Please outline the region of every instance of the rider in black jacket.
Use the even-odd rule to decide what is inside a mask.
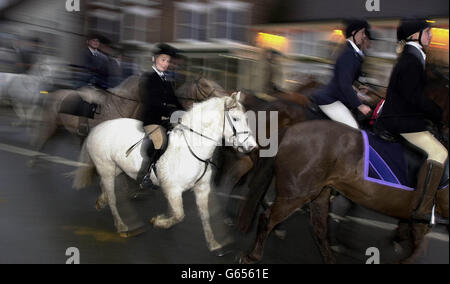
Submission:
[[[404,48],[392,72],[385,102],[380,116],[377,120],[375,128],[386,130],[394,134],[399,134],[410,143],[421,149],[429,156],[419,175],[418,187],[423,186],[426,194],[430,196],[429,201],[425,198],[423,202],[431,203],[440,181],[448,155],[447,149],[426,129],[426,119],[439,124],[442,120],[442,109],[424,95],[424,90],[426,82],[425,67],[426,55],[423,49],[430,44],[432,36],[431,28],[426,20],[412,19],[402,21],[397,31],[397,37]]]
[[[139,85],[139,90],[141,101],[143,105],[143,111],[142,118],[144,129],[151,143],[148,152],[150,165],[148,166],[148,162],[144,161],[142,170],[146,170],[146,174],[141,183],[141,187],[147,187],[151,185],[150,177],[149,173],[152,165],[156,162],[167,145],[167,137],[166,130],[164,126],[168,121],[173,112],[179,110],[183,110],[182,106],[175,95],[171,82],[167,78],[166,72],[172,57],[176,56],[176,49],[166,44],[159,44],[158,49],[155,53],[152,59],[153,62],[152,71],[142,75]]]

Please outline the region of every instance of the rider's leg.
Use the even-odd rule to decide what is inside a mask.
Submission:
[[[428,156],[427,160],[419,172],[417,188],[422,193],[417,202],[415,217],[420,218],[428,218],[427,216],[431,211],[434,201],[437,189],[438,189],[444,170],[444,164],[448,156],[447,149],[435,138],[427,131],[424,132],[408,133],[401,134],[408,142],[425,151]]]
[[[431,133],[427,131],[422,132],[408,133],[402,133],[401,136],[403,137],[410,143],[426,152],[428,156],[428,160],[432,160],[443,165],[448,157],[448,151]]]
[[[319,105],[319,107],[329,118],[333,120],[347,125],[353,128],[358,129],[360,129],[359,128],[358,124],[350,111],[342,102],[338,101],[335,102],[327,105]]]
[[[148,139],[150,139],[153,146],[149,148],[147,153],[149,160],[147,161],[143,161],[143,165],[148,163],[148,168],[144,177],[141,183],[141,188],[152,187],[152,183],[150,177],[151,169],[154,164],[158,160],[167,144],[167,137],[166,133],[165,128],[159,125],[147,125],[149,126],[144,126],[144,130],[147,135]]]
[[[87,136],[89,133],[89,128],[88,119],[89,118],[80,116],[79,118],[78,129],[78,134],[81,136]]]

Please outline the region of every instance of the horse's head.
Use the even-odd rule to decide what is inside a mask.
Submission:
[[[257,147],[256,141],[252,134],[251,130],[248,124],[247,119],[244,108],[240,102],[240,97],[241,95],[239,91],[238,93],[233,93],[230,97],[226,97],[225,100],[224,126],[223,133],[225,141],[227,145],[231,145],[240,152],[246,153],[250,152]]]

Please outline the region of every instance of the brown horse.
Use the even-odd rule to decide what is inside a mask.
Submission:
[[[236,158],[234,153],[229,154],[233,157],[227,160],[235,165],[233,173],[225,176],[229,181],[222,181],[222,186],[232,188],[231,195],[238,195],[244,187],[248,187],[247,200],[240,201],[238,205],[230,205],[228,210],[231,215],[237,215],[237,224],[240,231],[244,232],[248,232],[252,224],[255,214],[271,183],[273,178],[273,165],[274,159],[269,157],[265,158],[260,157],[256,151],[253,155]],[[304,84],[298,87],[296,91],[292,92],[282,92],[260,97],[247,93],[244,97],[243,104],[247,110],[251,110],[257,112],[266,112],[266,118],[269,117],[268,111],[276,111],[278,114],[278,141],[282,141],[281,140],[287,127],[303,121],[318,118],[311,114],[308,107],[311,102],[307,95],[311,96],[320,85],[314,78],[310,77]],[[369,89],[367,95],[360,98],[366,103],[374,106],[381,95],[374,90]],[[267,119],[265,127],[266,129],[265,133],[270,133],[270,121]],[[225,164],[224,168],[232,168]],[[256,133],[261,129],[257,128]],[[260,150],[265,148],[260,146]]]
[[[273,168],[274,159],[266,158],[261,158],[257,155],[253,155],[255,158],[253,162],[254,166],[249,172],[237,173],[236,176],[243,176],[242,180],[235,183],[236,187],[232,191],[235,195],[242,188],[242,184],[247,185],[249,189],[246,200],[240,202],[240,207],[237,214],[237,225],[241,232],[248,232],[254,219],[259,206],[264,204],[261,203],[271,183],[274,171]],[[281,141],[285,128],[308,119],[305,114],[308,112],[306,106],[308,102],[303,94],[311,93],[311,90],[319,85],[313,81],[306,84],[295,93],[288,93],[276,94],[272,95],[278,99],[274,102],[261,100],[253,96],[247,96],[244,104],[246,109],[261,110],[271,110],[278,111],[279,115],[279,141]],[[445,113],[444,122],[448,124],[448,81],[436,79],[432,81],[425,94],[443,108]],[[377,105],[381,98],[385,98],[385,91],[375,89],[369,86],[367,94],[360,97],[362,102],[373,107]],[[444,146],[448,147],[448,125],[442,129]]]
[[[274,204],[260,217],[256,241],[253,250],[247,255],[241,258],[242,262],[249,263],[257,261],[262,258],[265,239],[275,226],[290,216],[298,208],[310,203],[312,227],[325,263],[331,263],[335,261],[327,241],[327,223],[329,208],[330,189],[333,188],[354,202],[387,215],[402,219],[412,219],[413,212],[417,205],[424,189],[423,185],[424,181],[419,181],[416,191],[404,191],[371,182],[364,179],[364,144],[361,132],[331,121],[310,121],[297,124],[288,129],[281,143],[275,162],[276,188],[277,195]],[[410,262],[417,256],[421,249],[420,245],[425,235],[429,230],[428,224],[420,223],[413,223],[411,230],[414,240],[415,247],[412,255],[403,261]],[[448,187],[437,192],[436,199],[436,213],[447,219],[449,214],[448,199]],[[431,215],[431,204],[422,210]]]
[[[272,174],[268,172],[271,166],[272,158],[259,158],[259,151],[252,152],[252,155],[241,155],[224,147],[224,149],[216,153],[216,162],[219,166],[218,173],[215,179],[216,188],[230,192],[231,195],[239,195],[242,187],[248,186],[250,191],[258,195],[264,195],[265,190],[260,190],[255,188],[262,188],[267,189],[268,185],[272,179]],[[296,91],[289,93],[275,93],[270,95],[256,96],[250,91],[243,91],[244,94],[242,103],[245,107],[247,111],[262,112],[266,112],[266,124],[263,126],[257,126],[256,133],[260,131],[259,127],[265,127],[266,133],[270,133],[269,111],[278,111],[278,129],[284,129],[287,125],[291,125],[297,122],[306,120],[305,112],[305,106],[309,104],[309,99],[304,95],[315,89],[320,84],[313,78],[309,78],[306,83],[298,87]],[[240,215],[240,230],[245,232],[250,224],[254,211],[258,204],[257,198],[251,200],[256,202],[250,206],[246,206],[244,210],[238,209],[242,212],[236,213],[236,207],[243,207],[230,199],[227,208],[229,215]],[[278,132],[278,142],[282,138],[282,133]],[[226,169],[226,174],[220,169]]]
[[[48,94],[44,108],[40,124],[36,131],[31,143],[34,150],[41,151],[45,144],[54,134],[59,126],[63,126],[69,133],[81,136],[87,135],[79,133],[80,116],[67,114],[59,112],[63,103],[67,100],[80,98],[89,103],[94,103],[100,106],[94,119],[86,119],[89,127],[93,127],[101,122],[115,118],[124,117],[136,118],[138,114],[140,102],[138,92],[138,86],[139,76],[132,76],[126,80],[119,86],[107,92],[88,87],[85,87],[78,90],[61,90]]]

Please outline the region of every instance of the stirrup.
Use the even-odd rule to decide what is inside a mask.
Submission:
[[[152,189],[157,190],[157,188],[153,183],[151,180],[151,170],[155,167],[153,163],[152,165],[150,165],[149,169],[146,174],[142,179],[141,184],[140,182],[139,186],[141,190],[148,189]]]

